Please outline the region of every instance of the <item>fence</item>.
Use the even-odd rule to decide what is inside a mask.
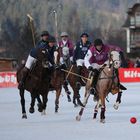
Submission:
[[[130,82],[140,82],[140,68],[121,68],[119,69],[120,81],[123,82],[127,83]],[[16,72],[0,72],[0,88],[3,87],[17,87],[17,85]]]

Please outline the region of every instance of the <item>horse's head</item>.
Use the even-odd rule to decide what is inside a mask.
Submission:
[[[64,46],[62,49],[62,51],[63,59],[66,60],[68,59],[70,55],[69,54],[69,48]]]
[[[48,50],[46,49],[41,49],[40,51],[39,49],[38,56],[38,61],[43,68],[49,68],[50,66],[50,64],[48,60]]]
[[[111,51],[110,54],[110,60],[114,67],[114,68],[118,69],[120,66],[121,65],[120,56],[119,52],[115,51]]]

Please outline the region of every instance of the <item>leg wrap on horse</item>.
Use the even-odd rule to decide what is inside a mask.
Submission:
[[[101,112],[100,119],[105,119],[105,107],[101,107]]]

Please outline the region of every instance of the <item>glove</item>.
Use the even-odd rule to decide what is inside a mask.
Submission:
[[[89,71],[93,71],[93,67],[91,66],[89,66],[88,69]]]
[[[56,64],[54,64],[54,69],[59,69],[59,66]]]

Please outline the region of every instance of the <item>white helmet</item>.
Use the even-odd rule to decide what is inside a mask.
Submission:
[[[68,33],[66,32],[62,32],[61,35],[61,37],[66,36],[68,36]]]

